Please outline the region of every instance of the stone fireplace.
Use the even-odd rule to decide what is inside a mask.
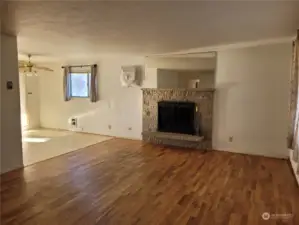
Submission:
[[[156,89],[147,88],[143,90],[143,130],[142,137],[144,141],[160,144],[191,148],[204,149],[211,149],[212,145],[212,126],[213,104],[213,99],[214,89]]]

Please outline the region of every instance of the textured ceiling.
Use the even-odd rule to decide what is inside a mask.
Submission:
[[[57,57],[77,57],[91,55],[133,54],[144,55],[171,52],[187,49],[241,42],[290,36],[294,35],[299,24],[299,1],[293,1],[195,1],[101,1],[20,1],[18,2],[7,2],[8,6],[2,9],[2,27],[8,33],[15,33],[18,37],[19,51],[23,53],[29,52],[36,54]]]

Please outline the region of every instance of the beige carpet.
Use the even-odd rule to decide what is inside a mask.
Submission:
[[[61,131],[55,130],[41,129],[39,130],[33,130],[25,131],[22,138],[23,146],[23,161],[25,166],[41,161],[51,158],[83,148],[97,143],[112,139],[112,137],[109,137],[100,135],[80,133],[68,131]]]

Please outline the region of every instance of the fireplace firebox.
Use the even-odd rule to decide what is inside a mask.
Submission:
[[[159,101],[158,104],[158,131],[163,132],[177,133],[194,135],[196,134],[195,121],[196,109],[196,105],[194,102],[172,101]]]

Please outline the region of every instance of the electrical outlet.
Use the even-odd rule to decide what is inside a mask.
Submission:
[[[229,142],[233,142],[233,136],[230,136],[229,138]]]
[[[111,130],[112,126],[110,125],[108,125],[109,130]]]
[[[130,127],[127,129],[131,131],[132,129],[132,127]]]

